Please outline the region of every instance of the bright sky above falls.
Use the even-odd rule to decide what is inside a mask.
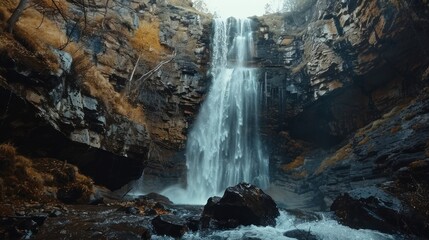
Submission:
[[[271,5],[275,9],[280,7],[284,0],[204,0],[210,12],[216,12],[220,16],[227,17],[231,16],[238,17],[245,17],[257,15],[258,16],[262,16],[265,12],[265,7],[267,3]]]

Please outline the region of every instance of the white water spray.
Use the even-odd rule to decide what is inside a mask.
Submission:
[[[237,20],[231,19],[215,19],[214,30],[212,66],[213,84],[205,102],[202,106],[198,117],[188,139],[186,153],[188,172],[186,190],[170,189],[162,193],[177,203],[198,204],[204,204],[210,196],[221,195],[226,188],[244,181],[254,184],[264,189],[269,186],[268,169],[268,159],[263,153],[259,137],[258,121],[259,95],[257,76],[257,69],[247,67],[254,53],[251,23],[250,19]]]

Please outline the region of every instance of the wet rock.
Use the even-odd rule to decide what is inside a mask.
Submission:
[[[139,200],[149,201],[153,201],[159,203],[167,205],[171,205],[174,203],[172,202],[171,202],[169,198],[157,193],[150,193],[139,197]]]
[[[186,218],[187,225],[189,229],[189,230],[194,231],[198,231],[199,229],[201,217],[199,216],[193,216]]]
[[[415,33],[410,26],[419,26],[427,32],[429,26],[421,24],[419,19],[427,19],[427,7],[419,1],[397,7],[395,2],[375,0],[368,1],[316,1],[305,11],[297,13],[286,13],[280,16],[266,15],[255,19],[258,31],[256,41],[259,60],[264,74],[265,100],[264,107],[266,114],[262,114],[267,123],[262,129],[269,128],[288,130],[296,137],[321,145],[334,146],[355,130],[378,118],[380,114],[388,111],[405,99],[416,94],[424,77],[420,74],[426,70],[429,63],[424,53],[429,50],[429,44],[421,45],[418,39],[408,38]],[[393,72],[404,73],[414,68],[419,69],[409,76],[399,76]],[[428,35],[420,32],[418,36],[428,41]],[[407,18],[405,12],[417,17],[413,19]],[[407,82],[406,86],[401,86],[401,82]],[[385,56],[389,56],[389,61],[385,61]],[[267,133],[268,139],[273,135]]]
[[[91,205],[96,205],[105,204],[105,201],[103,197],[96,195],[91,195],[91,197],[89,203]]]
[[[49,217],[58,217],[62,215],[63,213],[59,210],[52,210],[49,215]]]
[[[33,235],[37,233],[45,221],[48,216],[42,215],[38,215],[34,216],[10,217],[0,218],[0,239],[30,239]]]
[[[297,230],[292,230],[284,233],[284,236],[291,238],[294,238],[298,240],[321,240],[321,239],[311,233],[311,231],[302,230],[300,229],[295,229]]]
[[[163,235],[170,236],[175,238],[179,238],[183,236],[188,230],[187,226],[186,221],[177,216],[171,215],[162,215],[158,216],[152,220],[152,224],[156,233],[159,235]]]
[[[331,209],[339,219],[341,223],[353,228],[359,229],[361,228],[368,229],[372,229],[388,233],[396,233],[401,232],[407,234],[414,234],[418,236],[429,236],[429,229],[426,225],[424,220],[421,215],[416,211],[403,204],[399,199],[375,187],[367,187],[354,190],[337,197],[331,206]]]
[[[58,189],[57,196],[58,200],[62,201],[63,203],[70,204],[75,204],[81,202],[81,198],[84,197],[85,192],[84,188],[83,190],[80,186],[71,186],[67,187],[63,187]]]
[[[144,240],[150,240],[151,238],[151,234],[149,229],[145,228],[143,229],[142,230],[141,239]]]
[[[279,212],[275,203],[271,197],[266,194],[260,189],[250,184],[242,183],[232,187],[227,188],[222,198],[214,197],[210,198],[204,208],[202,215],[202,228],[219,228],[223,229],[234,228],[240,225],[274,226],[276,223],[275,218],[279,216]]]
[[[157,215],[157,211],[155,209],[151,208],[150,208],[146,210],[145,209],[144,215],[151,216]]]
[[[322,216],[319,214],[314,212],[310,212],[298,209],[293,209],[289,210],[286,210],[288,214],[290,214],[296,217],[295,224],[297,224],[305,222],[313,222],[317,221],[322,220]]]
[[[126,214],[135,215],[136,215],[140,213],[140,210],[138,208],[134,207],[121,207],[116,211],[125,212]]]

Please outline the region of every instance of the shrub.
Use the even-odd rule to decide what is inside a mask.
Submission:
[[[16,149],[13,145],[9,143],[4,143],[6,144],[0,144],[0,173],[1,171],[3,176],[6,173],[4,172],[9,172],[14,170],[15,166],[14,162],[16,154]]]
[[[161,45],[160,40],[159,33],[160,29],[160,25],[158,20],[154,20],[150,22],[148,21],[140,21],[139,27],[136,31],[134,35],[131,40],[132,45],[137,51],[143,55],[144,59],[151,63],[156,64],[160,61],[162,56],[166,55],[166,51],[165,47]]]

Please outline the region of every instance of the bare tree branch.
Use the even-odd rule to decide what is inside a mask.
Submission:
[[[105,10],[103,19],[101,25],[104,30],[105,28],[105,20],[107,15],[108,9],[108,5],[110,0],[107,0],[105,6]]]
[[[141,57],[142,56],[139,56],[136,62],[131,75],[129,81],[130,83],[132,81],[134,74],[138,65],[139,61]]]
[[[170,59],[160,62],[155,68],[144,74],[138,79],[138,81],[145,80],[151,76],[156,72],[164,65],[170,62],[175,58],[176,54],[176,52],[173,52],[173,56]]]
[[[24,10],[25,9],[28,2],[28,0],[20,0],[20,1],[17,7],[14,11],[10,18],[8,19],[7,24],[7,31],[10,33],[14,32],[13,31],[13,29],[16,23]]]

